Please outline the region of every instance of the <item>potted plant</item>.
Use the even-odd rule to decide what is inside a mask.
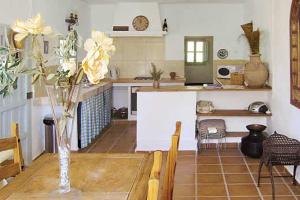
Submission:
[[[151,63],[152,71],[151,69],[150,73],[153,79],[153,86],[154,88],[158,88],[160,87],[160,83],[159,82],[161,78],[161,76],[164,72],[160,69],[157,69],[156,65],[153,63]]]
[[[268,71],[266,67],[262,62],[260,56],[261,58],[260,49],[260,32],[259,30],[253,31],[253,22],[242,25],[241,26],[245,34],[244,34],[249,44],[251,52],[250,58],[250,62],[245,65],[245,69],[244,73],[245,83],[246,86],[252,88],[259,88],[264,87],[268,78]]]

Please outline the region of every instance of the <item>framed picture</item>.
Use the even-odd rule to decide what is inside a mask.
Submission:
[[[300,4],[299,6],[300,0],[293,0],[291,8],[290,19],[290,81],[290,86],[291,94],[290,98],[291,104],[299,108],[300,108],[300,55],[300,47],[299,49],[300,41],[299,22]]]

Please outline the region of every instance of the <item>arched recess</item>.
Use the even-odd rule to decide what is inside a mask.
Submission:
[[[291,104],[299,108],[300,108],[300,46],[300,20],[300,0],[293,0],[292,3],[291,7],[290,20],[290,69],[291,83],[290,89],[291,87]]]

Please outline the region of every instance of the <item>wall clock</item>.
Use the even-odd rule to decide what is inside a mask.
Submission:
[[[138,31],[144,31],[148,28],[149,24],[149,19],[148,21],[147,17],[141,15],[136,17],[133,20],[132,24],[135,30]]]
[[[228,56],[228,50],[226,49],[220,49],[217,53],[218,58],[223,59],[227,58]]]

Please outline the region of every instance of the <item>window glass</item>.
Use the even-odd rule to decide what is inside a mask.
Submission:
[[[194,42],[195,41],[188,41],[187,44],[187,51],[194,51],[194,45],[195,47]]]
[[[203,41],[200,41],[196,42],[196,50],[197,52],[201,52],[205,49],[203,48],[204,46],[204,45]]]
[[[204,53],[196,53],[196,62],[199,63],[203,62],[204,60],[204,58],[202,57],[204,57],[203,54]]]
[[[191,63],[194,62],[194,52],[191,52],[187,53],[187,62]]]
[[[192,38],[185,38],[185,63],[187,63],[190,65],[201,65],[202,63],[204,64],[208,59],[208,54],[207,41],[203,40],[200,36],[199,38],[195,37],[190,37]]]

